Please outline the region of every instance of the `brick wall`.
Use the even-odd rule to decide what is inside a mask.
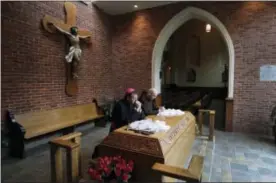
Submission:
[[[65,19],[64,6],[64,2],[1,2],[2,12],[1,16],[2,20],[2,25],[1,29],[2,33],[2,53],[1,55],[2,65],[1,80],[2,88],[1,110],[10,109],[17,113],[55,108],[91,102],[94,97],[100,101],[106,96],[113,96],[113,92],[111,76],[111,25],[109,22],[109,17],[96,8],[91,5],[88,6],[80,2],[73,2],[77,7],[77,26],[88,29],[93,32],[92,41],[92,46],[82,45],[83,51],[83,57],[78,69],[79,81],[78,83],[79,91],[77,96],[69,97],[65,94],[65,85],[66,81],[65,72],[65,61],[64,57],[67,52],[65,37],[60,34],[51,34],[44,30],[41,25],[41,20],[45,14],[64,20]]]
[[[213,14],[225,25],[229,32],[234,44],[235,54],[234,108],[234,130],[237,131],[257,133],[265,135],[270,134],[270,127],[268,127],[270,113],[273,105],[276,104],[276,82],[259,82],[259,69],[261,65],[268,64],[276,64],[276,2],[197,2],[183,3],[185,2],[155,8],[113,17],[114,33],[112,40],[112,48],[113,60],[112,67],[114,70],[114,82],[118,87],[115,91],[115,95],[119,96],[121,89],[130,85],[140,90],[151,86],[151,59],[153,47],[156,39],[159,33],[164,26],[172,17],[183,9],[188,6],[193,6],[201,8]]]
[[[114,17],[109,17],[92,6],[88,6],[79,2],[74,2],[77,6],[77,25],[91,30],[93,43],[91,47],[83,46],[83,58],[79,70],[79,94],[74,97],[68,97],[65,93],[65,74],[64,57],[66,53],[64,36],[51,34],[42,29],[40,20],[47,14],[64,20],[63,2],[1,2],[2,12],[2,24],[1,29],[2,33],[1,76],[2,91],[1,110],[9,108],[15,112],[25,112],[33,110],[41,110],[91,102],[91,98],[101,99],[106,96],[121,96],[123,88],[131,86],[141,90],[151,86],[151,59],[153,47],[156,39],[163,26],[177,13],[189,5],[204,9],[216,16],[227,28],[234,42],[235,54],[234,121],[234,131],[253,132],[264,134],[269,134],[268,119],[272,106],[276,104],[276,82],[259,82],[259,66],[266,64],[276,64],[276,4],[272,2],[197,2],[172,4],[167,6],[145,10],[136,13],[132,13]]]

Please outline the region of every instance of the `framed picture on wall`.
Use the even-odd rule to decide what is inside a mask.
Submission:
[[[198,67],[200,67],[200,37],[196,35],[193,35],[189,37],[187,41],[186,51],[186,55],[187,63],[189,63],[191,65]]]

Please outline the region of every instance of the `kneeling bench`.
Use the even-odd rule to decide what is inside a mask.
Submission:
[[[10,152],[12,156],[17,157],[24,158],[24,140],[29,139],[60,130],[80,124],[92,120],[98,119],[104,117],[104,113],[99,107],[96,102],[94,102],[90,104],[79,105],[68,107],[44,111],[30,112],[29,113],[13,115],[11,112],[8,112],[8,127],[10,134],[11,144],[10,148]]]

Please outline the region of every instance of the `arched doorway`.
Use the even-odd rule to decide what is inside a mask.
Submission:
[[[161,65],[163,54],[164,49],[167,42],[173,33],[182,25],[186,22],[191,19],[198,19],[207,22],[217,29],[221,34],[226,44],[228,51],[229,59],[228,94],[228,98],[233,98],[234,88],[234,48],[232,40],[227,30],[223,24],[216,17],[210,13],[204,10],[198,8],[192,7],[188,7],[183,10],[172,18],[163,28],[160,33],[155,43],[152,56],[152,87],[156,88],[161,93],[161,81],[160,77]]]

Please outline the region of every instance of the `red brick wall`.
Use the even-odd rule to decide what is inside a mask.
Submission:
[[[114,70],[114,83],[119,87],[115,90],[115,94],[119,96],[122,89],[128,86],[133,86],[139,90],[151,87],[151,59],[153,47],[156,39],[159,33],[169,19],[189,5],[201,8],[215,15],[227,28],[233,41],[235,50],[235,72],[234,95],[234,130],[237,131],[257,133],[265,135],[270,134],[269,117],[272,107],[276,102],[276,82],[259,82],[259,69],[261,65],[268,64],[276,64],[276,2],[193,2],[191,3],[180,3],[151,9],[119,16],[113,18],[114,32],[112,39],[112,46],[113,60],[112,67]]]
[[[234,42],[235,56],[234,123],[234,131],[253,132],[264,134],[270,133],[267,125],[269,121],[269,116],[272,106],[276,104],[276,82],[259,82],[259,66],[266,64],[275,64],[276,60],[276,4],[272,2],[204,2],[180,3],[110,18],[93,7],[77,2],[77,25],[93,31],[93,45],[89,48],[83,44],[83,57],[79,70],[79,94],[74,97],[68,97],[65,93],[65,76],[64,57],[66,53],[64,36],[51,34],[42,29],[40,19],[47,14],[64,20],[63,2],[1,2],[2,12],[2,21],[1,80],[2,88],[1,109],[10,109],[16,112],[25,112],[33,110],[41,110],[91,102],[92,98],[102,99],[102,97],[113,96],[113,90],[116,96],[121,96],[123,88],[131,86],[140,90],[151,86],[151,59],[154,43],[159,33],[166,23],[177,13],[189,5],[201,8],[215,15],[227,28]],[[108,21],[111,20],[113,27],[113,31]]]
[[[1,105],[2,111],[6,109],[10,109],[16,113],[37,110],[41,110],[91,102],[94,97],[99,100],[106,96],[113,96],[113,92],[111,76],[111,26],[108,16],[90,5],[88,6],[80,2],[73,2],[77,7],[77,26],[88,29],[93,32],[92,41],[92,46],[89,47],[83,44],[83,57],[79,66],[78,72],[79,78],[79,92],[77,96],[69,97],[65,94],[65,84],[66,80],[65,73],[65,62],[64,57],[66,53],[65,44],[65,38],[60,34],[51,34],[45,31],[41,25],[41,19],[47,14],[62,20],[65,20],[64,6],[63,2],[1,2],[2,12],[1,16],[2,20],[2,25],[1,29],[2,33],[2,52],[1,56],[2,64],[1,80],[2,88],[2,94]]]

